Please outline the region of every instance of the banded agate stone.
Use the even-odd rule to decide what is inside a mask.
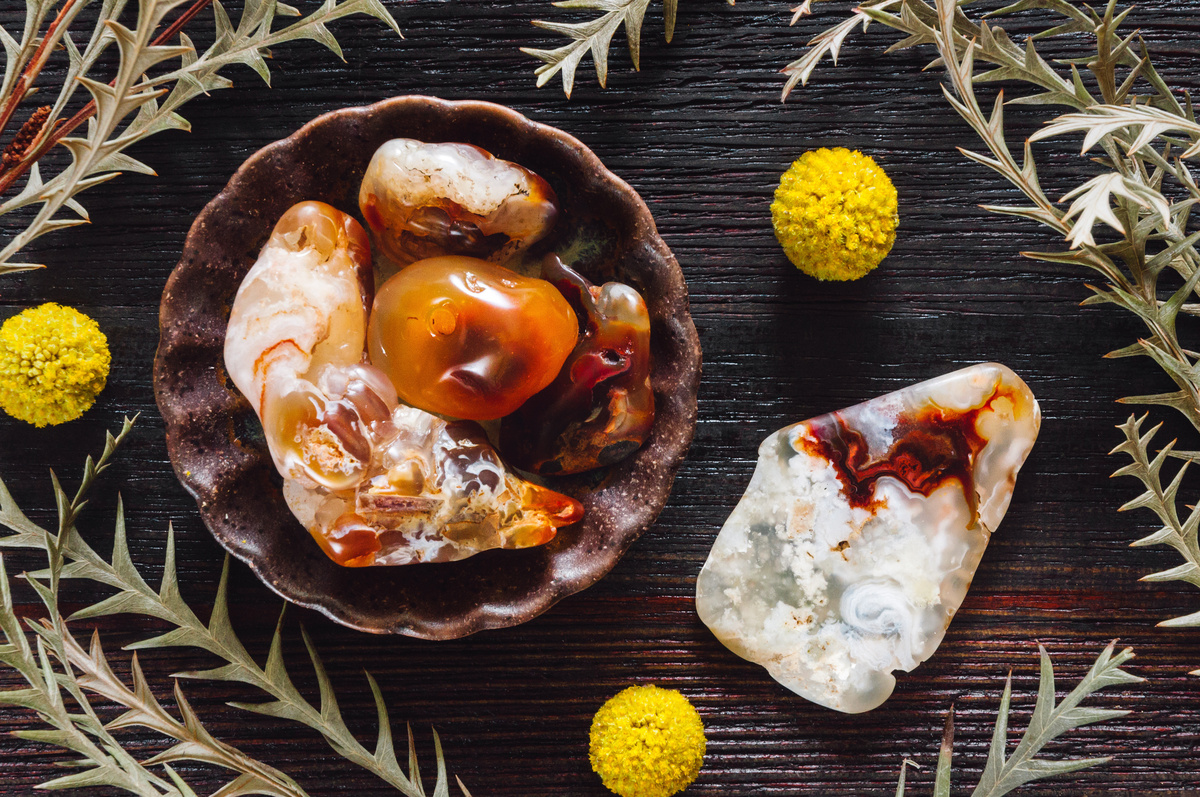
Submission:
[[[990,363],[972,366],[775,432],[760,445],[758,465],[743,498],[725,523],[697,580],[697,612],[720,641],[736,654],[761,665],[782,685],[813,702],[851,714],[882,705],[895,688],[894,670],[910,671],[934,654],[967,591],[989,539],[1008,509],[1017,473],[1032,448],[1040,426],[1040,407],[1026,384],[1006,366]]]
[[[522,166],[497,158],[482,148],[462,143],[435,143],[396,138],[381,145],[372,157],[362,181],[359,197],[360,209],[370,229],[377,252],[400,268],[416,261],[444,255],[462,255],[503,262],[547,235],[558,217],[558,199],[547,181]]]

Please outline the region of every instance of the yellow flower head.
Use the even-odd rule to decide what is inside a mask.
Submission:
[[[860,278],[876,267],[889,252],[894,242],[898,218],[897,192],[887,175],[869,156],[842,148],[822,149],[804,153],[783,175],[771,206],[775,234],[790,261],[807,274],[821,280],[851,280]]]
[[[621,797],[669,797],[684,789],[696,779],[707,747],[700,716],[686,698],[677,691],[649,685],[627,688],[606,702],[595,715],[590,732],[590,763],[606,787]]]
[[[0,408],[10,415],[39,427],[60,424],[77,418],[91,406],[105,385],[111,360],[107,340],[94,320],[72,308],[48,303],[11,317],[0,328]]]

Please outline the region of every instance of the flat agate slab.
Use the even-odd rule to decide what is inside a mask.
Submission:
[[[1041,410],[1027,385],[1006,366],[989,363],[972,366],[778,431],[761,443],[757,467],[744,496],[724,525],[697,580],[697,613],[732,652],[763,666],[785,687],[818,704],[850,714],[880,706],[895,689],[894,670],[911,671],[935,652],[964,597],[990,537],[1007,511],[1018,472],[1037,438]]]

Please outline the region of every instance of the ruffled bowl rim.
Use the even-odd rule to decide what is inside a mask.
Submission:
[[[166,427],[168,453],[181,484],[197,501],[205,525],[226,550],[248,565],[266,586],[289,602],[316,610],[342,625],[369,633],[396,633],[428,639],[456,639],[479,631],[522,624],[602,578],[663,509],[694,434],[701,354],[682,271],[659,234],[647,205],[629,185],[606,169],[594,153],[572,136],[494,103],[407,96],[327,113],[251,155],[196,218],[188,234],[181,258],[166,284],[160,310],[160,341],[154,368],[155,396]],[[644,289],[652,317],[653,383],[658,411],[649,442],[627,460],[613,466],[585,500],[586,517],[543,548],[483,553],[458,563],[353,570],[376,591],[390,579],[371,571],[411,571],[415,568],[471,568],[472,577],[391,577],[396,584],[443,582],[448,592],[510,579],[476,601],[439,613],[436,598],[415,607],[402,587],[394,607],[383,606],[374,591],[359,602],[319,590],[323,578],[341,584],[346,574],[328,573],[309,551],[275,562],[269,554],[284,541],[271,538],[283,525],[257,539],[229,513],[244,517],[261,469],[266,445],[242,439],[238,425],[252,409],[225,377],[222,355],[231,275],[213,267],[229,240],[221,237],[226,226],[249,226],[264,239],[274,221],[254,209],[277,198],[253,194],[266,175],[277,180],[290,164],[305,164],[306,145],[354,140],[353,134],[390,120],[437,129],[466,125],[473,134],[457,139],[475,143],[491,135],[522,149],[559,159],[582,181],[580,192],[625,220],[630,228],[627,244],[619,253],[621,267],[633,261],[651,289]],[[214,429],[226,431],[227,443],[214,439]],[[319,554],[330,569],[346,571]],[[291,190],[286,179],[279,190]]]

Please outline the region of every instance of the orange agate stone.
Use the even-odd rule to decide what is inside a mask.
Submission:
[[[505,457],[518,467],[541,474],[572,474],[615,463],[641,447],[648,437],[654,421],[654,396],[650,380],[650,317],[644,300],[633,287],[610,281],[599,288],[549,253],[543,260],[542,276],[556,285],[584,320],[585,328],[575,348],[552,384],[502,421],[498,442]]]
[[[370,318],[368,337],[370,361],[389,375],[402,401],[427,411],[458,418],[477,420],[497,419],[511,413],[553,381],[577,342],[579,328],[576,314],[561,293],[548,281],[523,276],[503,267],[471,257],[445,256],[418,261],[391,278],[379,289]]]

